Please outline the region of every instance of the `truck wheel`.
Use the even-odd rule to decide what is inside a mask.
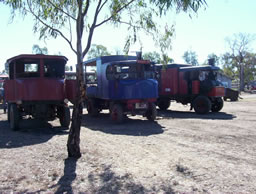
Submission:
[[[11,104],[10,107],[9,119],[10,121],[10,128],[13,130],[18,130],[19,128],[19,112],[16,104]]]
[[[149,106],[149,108],[146,113],[146,116],[148,120],[152,121],[156,120],[157,110],[156,109],[156,105],[154,103],[150,103]]]
[[[98,116],[99,112],[99,109],[94,105],[96,105],[95,100],[91,99],[90,98],[87,102],[87,110],[88,114],[92,117],[94,117]]]
[[[62,127],[69,127],[70,123],[70,111],[69,107],[63,107],[61,110],[60,116],[59,121],[60,119],[60,123]]]
[[[207,114],[211,109],[211,103],[208,97],[204,96],[198,96],[198,98],[197,96],[193,102],[193,105],[194,109],[197,114]]]
[[[161,111],[162,110],[167,110],[169,108],[170,104],[171,103],[169,99],[159,99],[157,103],[157,104]]]
[[[220,98],[216,98],[213,103],[211,108],[212,112],[219,112],[223,107],[223,103],[224,105],[222,98],[218,97]]]
[[[114,104],[111,109],[110,114],[111,120],[115,122],[116,123],[122,123],[124,119],[124,115],[122,106],[119,104]]]

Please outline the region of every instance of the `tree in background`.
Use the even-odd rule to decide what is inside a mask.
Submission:
[[[87,54],[87,59],[95,58],[101,56],[106,56],[111,54],[107,49],[106,47],[102,45],[92,44],[90,49]]]
[[[48,49],[45,47],[41,47],[43,48],[39,47],[39,46],[40,45],[34,44],[32,48],[32,53],[37,54],[46,54],[44,55],[48,54]]]
[[[80,146],[80,134],[83,103],[85,95],[85,82],[83,74],[83,59],[87,54],[91,46],[92,40],[95,30],[105,24],[114,24],[114,27],[124,24],[128,26],[127,32],[128,34],[126,41],[125,48],[126,52],[129,51],[130,45],[136,42],[139,31],[144,30],[146,34],[156,35],[158,27],[153,19],[161,17],[174,7],[178,11],[191,12],[195,12],[202,6],[206,4],[205,0],[118,0],[99,0],[95,1],[87,0],[78,0],[74,1],[70,0],[14,0],[0,1],[10,6],[12,11],[12,18],[17,11],[25,16],[29,14],[33,16],[35,20],[34,27],[34,32],[39,34],[39,38],[46,38],[51,37],[55,38],[59,36],[63,38],[68,44],[77,57],[77,66],[76,70],[77,82],[77,88],[79,88],[77,92],[72,115],[72,121],[67,144],[68,156],[77,158],[81,157]]]
[[[239,79],[240,85],[240,91],[244,91],[245,81],[247,81],[248,82],[253,75],[255,67],[255,54],[251,53],[251,49],[250,46],[251,42],[255,39],[252,35],[244,33],[240,33],[238,34],[234,34],[231,38],[227,38],[226,41],[229,47],[230,51],[224,54],[222,58],[223,62],[224,62],[223,67],[224,73],[235,78]]]
[[[183,57],[184,61],[188,64],[190,64],[194,66],[199,65],[197,57],[198,57],[195,51],[189,50],[187,51],[185,51]]]
[[[149,52],[143,53],[143,59],[152,61],[158,64],[162,63],[161,62],[161,59],[160,54],[155,51],[151,52]]]

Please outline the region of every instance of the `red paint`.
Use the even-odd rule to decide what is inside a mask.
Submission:
[[[215,97],[221,97],[225,96],[225,88],[221,86],[217,87],[214,87],[208,94],[208,96]]]
[[[196,80],[194,81],[192,81],[192,94],[199,94],[200,88],[200,81]]]

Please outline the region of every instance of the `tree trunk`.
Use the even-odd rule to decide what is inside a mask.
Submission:
[[[240,91],[244,91],[244,64],[241,64],[240,75]]]
[[[79,158],[81,157],[80,146],[80,132],[82,116],[82,107],[81,103],[75,102],[72,115],[72,120],[71,127],[69,132],[68,143],[67,142],[68,157]]]
[[[68,151],[68,156],[71,157],[77,158],[81,157],[80,146],[80,133],[82,117],[83,109],[83,103],[85,95],[85,89],[84,85],[85,85],[84,81],[83,70],[82,60],[80,57],[79,63],[77,66],[77,70],[76,74],[77,76],[76,93],[76,97],[73,110],[72,117],[72,121],[68,139],[67,147]]]
[[[85,85],[84,78],[83,63],[82,42],[83,27],[84,27],[83,23],[82,8],[82,0],[78,1],[78,9],[79,9],[77,18],[76,22],[77,42],[77,54],[76,52],[77,57],[76,78],[77,76],[76,89],[76,97],[73,110],[72,117],[72,121],[70,130],[67,144],[68,154],[69,157],[78,158],[82,157],[81,156],[80,147],[80,133],[82,117],[83,103],[85,95]]]

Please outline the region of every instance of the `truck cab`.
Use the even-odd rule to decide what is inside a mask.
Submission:
[[[136,56],[124,56],[118,55],[116,56],[106,56],[100,57],[84,62],[86,69],[86,93],[88,98],[87,103],[87,109],[89,114],[95,116],[103,109],[109,109],[110,111],[111,119],[117,122],[122,122],[125,115],[130,114],[134,115],[137,114],[141,114],[145,116],[150,120],[155,120],[156,114],[156,110],[154,102],[157,100],[158,94],[158,84],[154,77],[154,66],[149,60],[138,60]]]
[[[26,116],[30,116],[37,119],[41,119],[49,121],[55,119],[56,117],[60,119],[61,126],[68,127],[70,122],[70,111],[68,105],[67,106],[66,92],[64,80],[65,65],[68,59],[64,56],[42,55],[19,55],[7,60],[7,63],[9,67],[9,80],[6,80],[5,87],[5,98],[8,104],[8,121],[10,121],[10,127],[15,130],[19,129],[19,121]]]

